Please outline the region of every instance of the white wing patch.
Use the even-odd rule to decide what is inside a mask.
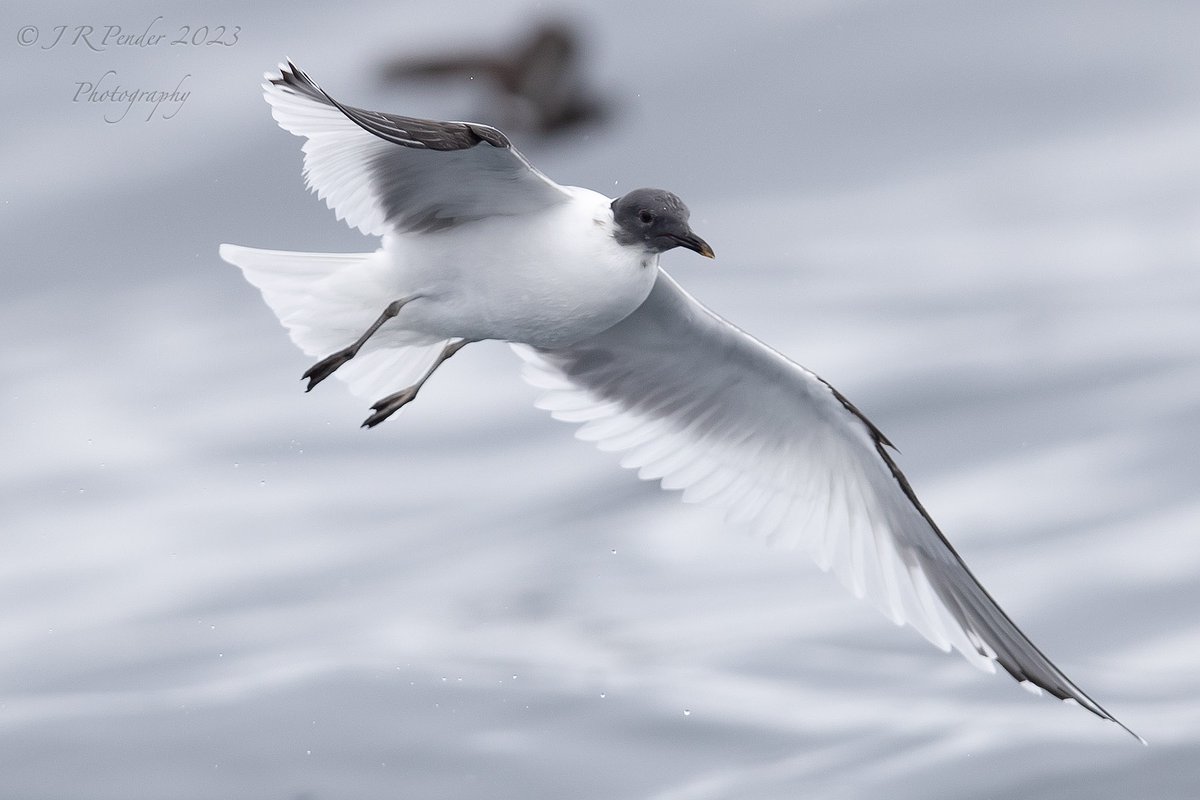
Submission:
[[[496,129],[472,123],[440,122],[367,111],[336,103],[296,66],[288,64],[265,76],[264,95],[280,127],[307,140],[303,144],[305,182],[342,219],[368,236],[433,230],[498,214],[516,214],[539,210],[570,199],[568,192],[535,169]]]
[[[680,403],[670,414],[656,413],[627,413],[620,402],[601,398],[573,382],[532,347],[513,346],[525,362],[523,377],[543,392],[535,404],[565,422],[582,423],[575,436],[596,444],[601,450],[621,453],[620,466],[636,470],[640,479],[660,481],[663,489],[681,491],[684,502],[702,503],[724,511],[727,520],[773,541],[806,549],[822,570],[833,572],[856,597],[870,599],[894,624],[910,624],[943,652],[953,646],[978,668],[994,673],[994,662],[980,654],[938,599],[923,572],[897,551],[888,512],[879,506],[860,455],[832,435],[833,430],[812,429],[797,442],[773,442],[743,434],[730,436],[713,419],[723,412],[719,403],[702,408],[703,397]],[[864,433],[860,448],[871,448]]]
[[[621,455],[621,466],[637,470],[640,477],[683,492],[683,499],[720,508],[731,523],[750,526],[761,535],[806,549],[822,569],[832,571],[856,596],[867,598],[896,624],[909,624],[941,650],[956,649],[978,668],[994,673],[997,663],[1020,682],[1077,702],[1102,718],[1117,721],[1079,689],[1026,638],[976,580],[924,510],[891,457],[884,436],[827,383],[708,311],[660,270],[658,283],[643,306],[609,330],[565,350],[543,350],[513,345],[525,363],[523,377],[542,391],[536,404],[561,420],[581,424],[577,436]]]
[[[269,82],[273,75],[267,74],[268,82],[263,85],[264,97],[271,106],[273,117],[283,129],[307,139],[302,147],[306,186],[324,200],[336,216],[365,234],[383,236],[391,231],[372,184],[371,163],[395,145],[368,133],[350,120],[334,106],[317,102],[286,87]]]

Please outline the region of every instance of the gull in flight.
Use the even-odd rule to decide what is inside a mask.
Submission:
[[[537,403],[559,419],[583,425],[576,435],[622,455],[621,464],[692,501],[722,509],[731,521],[803,547],[859,597],[866,597],[897,625],[909,624],[944,652],[954,648],[977,667],[994,673],[996,664],[1027,688],[1071,701],[1133,733],[1071,681],[1024,635],[978,582],[917,498],[880,430],[830,384],[711,312],[659,267],[659,254],[679,246],[713,258],[713,249],[690,229],[688,209],[676,195],[660,189],[636,189],[614,200],[587,189],[558,185],[533,167],[499,130],[482,124],[431,121],[359,109],[337,101],[290,62],[266,78],[264,94],[280,126],[302,138],[306,182],[346,223],[383,240],[375,253],[332,254],[265,250],[222,244],[219,255],[242,270],[305,353],[320,358],[304,375],[309,390],[335,372],[358,394],[378,399],[363,426],[374,427],[408,403],[441,364],[471,342],[488,339],[509,341],[524,361],[524,377],[544,392]]]

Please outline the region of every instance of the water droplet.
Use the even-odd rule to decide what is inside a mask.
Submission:
[[[690,709],[684,709],[683,713],[685,717],[686,716],[690,716],[691,713]]]
[[[605,692],[601,692],[598,696],[602,699],[606,698],[606,694]]]

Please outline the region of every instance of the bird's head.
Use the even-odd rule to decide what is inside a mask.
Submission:
[[[621,245],[640,245],[648,252],[657,254],[679,246],[687,248],[709,258],[714,258],[715,254],[709,245],[692,231],[688,224],[690,213],[687,207],[675,194],[661,189],[641,188],[629,192],[613,201],[611,205],[616,226],[615,237]]]

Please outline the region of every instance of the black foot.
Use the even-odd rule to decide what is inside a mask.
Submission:
[[[413,400],[417,394],[417,387],[413,386],[405,389],[384,398],[372,406],[373,413],[363,422],[361,427],[372,428],[379,424]]]
[[[302,379],[308,379],[309,383],[305,390],[306,392],[310,391],[319,383],[331,375],[355,355],[356,350],[352,348],[345,348],[323,359],[312,366],[302,375]]]

